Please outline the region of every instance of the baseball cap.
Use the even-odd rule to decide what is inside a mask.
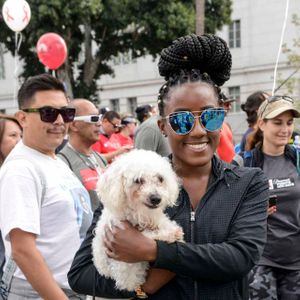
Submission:
[[[221,91],[220,98],[221,103],[228,103],[236,101],[236,100],[237,99],[228,97],[222,92]]]
[[[300,113],[299,112],[294,105],[294,101],[291,97],[287,96],[283,96],[275,95],[276,96],[271,96],[266,99],[260,106],[258,110],[258,117],[261,119],[271,119],[287,111],[292,111],[293,115],[296,119],[300,117]]]

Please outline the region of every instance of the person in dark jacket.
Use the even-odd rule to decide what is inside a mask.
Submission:
[[[257,91],[248,96],[245,103],[241,104],[241,109],[247,114],[247,118],[248,128],[244,134],[243,135],[240,144],[240,152],[246,151],[245,150],[245,148],[248,135],[256,129],[257,117],[257,113],[258,109],[261,104],[268,96],[267,92],[261,91]]]
[[[102,206],[95,211],[93,223],[75,257],[68,275],[70,286],[76,291],[85,294],[114,298],[138,298],[148,293],[148,299],[171,300],[230,300],[248,299],[247,286],[247,274],[258,261],[263,250],[266,236],[266,228],[268,189],[267,181],[261,170],[238,167],[224,163],[214,155],[219,142],[220,131],[225,115],[224,109],[219,106],[220,86],[229,79],[231,66],[231,56],[225,41],[213,35],[198,36],[193,34],[175,40],[171,46],[163,50],[159,63],[159,73],[167,79],[159,92],[158,103],[160,114],[159,126],[163,134],[167,136],[172,152],[170,159],[177,174],[181,179],[181,189],[176,206],[165,212],[183,228],[185,243],[180,242],[170,243],[149,239],[127,222],[123,222],[122,228],[117,227],[107,228],[104,234],[108,256],[114,259],[132,263],[142,261],[149,261],[151,267],[146,281],[141,288],[131,292],[117,290],[113,281],[99,275],[94,266],[91,246],[95,225],[101,213]]]
[[[299,118],[300,114],[294,105],[292,98],[285,96],[270,96],[259,106],[258,114],[257,128],[249,137],[245,148],[250,150],[244,153],[244,166],[257,167],[261,168],[269,179],[270,199],[267,236],[267,240],[262,257],[251,273],[250,280],[250,300],[272,299],[291,300],[300,299],[300,253],[299,249],[300,233],[300,196],[299,198],[300,188],[299,151],[288,145],[294,129],[294,118]]]

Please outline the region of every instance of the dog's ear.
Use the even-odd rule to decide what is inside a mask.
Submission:
[[[179,184],[177,176],[174,174],[171,179],[170,177],[168,180],[170,180],[170,185],[167,185],[171,187],[169,191],[169,206],[174,206],[176,204],[179,193]]]
[[[168,206],[173,206],[176,204],[179,193],[179,179],[168,161],[164,159],[164,160],[161,164],[162,169],[164,172],[164,176],[163,176],[166,182],[166,185],[168,189]]]
[[[123,207],[122,203],[123,203],[125,199],[122,172],[120,169],[116,171],[116,168],[109,168],[101,175],[97,185],[97,193],[100,199],[104,206],[111,211],[115,212],[119,210]]]

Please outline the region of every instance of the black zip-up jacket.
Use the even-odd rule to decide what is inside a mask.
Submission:
[[[152,267],[167,269],[176,273],[176,277],[154,294],[149,296],[149,300],[231,300],[248,299],[247,274],[260,258],[266,239],[266,228],[268,192],[268,185],[266,177],[259,168],[244,168],[223,163],[214,156],[212,178],[208,188],[195,211],[193,211],[186,191],[182,187],[178,200],[178,205],[168,210],[167,214],[181,225],[184,230],[186,243],[177,242],[170,244],[161,241],[157,241],[158,256]],[[95,212],[93,222],[86,237],[76,255],[68,275],[69,283],[72,289],[79,293],[111,298],[124,298],[134,297],[133,293],[116,290],[114,286],[114,282],[99,275],[93,264],[91,246],[93,236],[92,232],[101,213],[101,206]]]

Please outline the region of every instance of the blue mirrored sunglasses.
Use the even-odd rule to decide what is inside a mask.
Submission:
[[[176,134],[181,135],[185,135],[191,132],[194,127],[195,123],[195,118],[199,118],[200,122],[206,131],[212,132],[221,129],[225,116],[225,110],[222,108],[216,108],[212,109],[208,109],[201,111],[192,111],[194,112],[186,111],[180,111],[172,113],[164,119],[168,119],[169,124]],[[202,113],[198,116],[194,116],[194,113]]]

